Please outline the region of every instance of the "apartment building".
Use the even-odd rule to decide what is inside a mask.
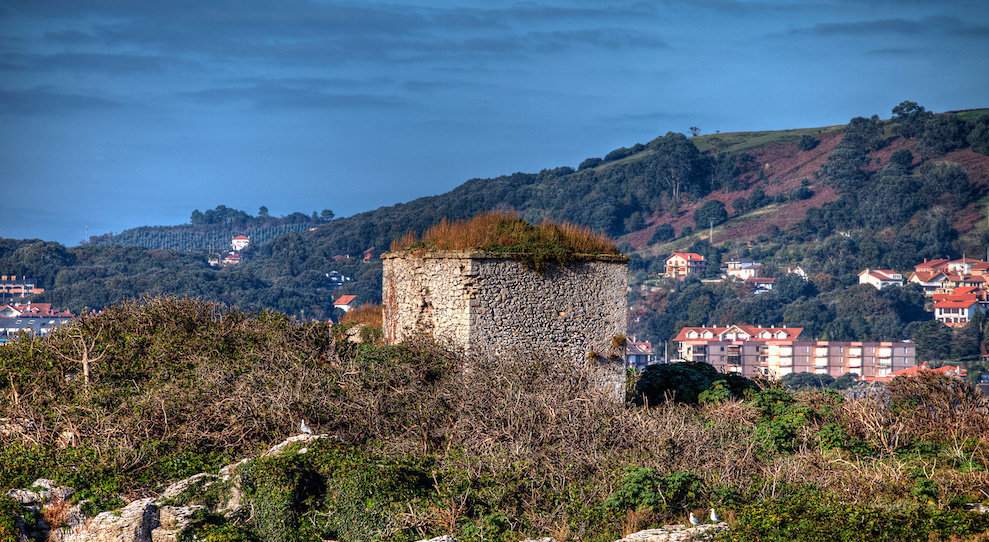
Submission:
[[[777,378],[790,373],[807,372],[838,377],[847,373],[853,373],[865,380],[888,377],[892,372],[916,366],[916,345],[911,342],[881,342],[813,341],[799,340],[803,328],[765,327],[733,325],[726,327],[690,327],[682,329],[674,340],[678,345],[679,356],[682,360],[707,362],[722,372],[735,372],[747,377],[763,375]]]

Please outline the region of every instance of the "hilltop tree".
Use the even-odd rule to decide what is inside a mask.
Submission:
[[[682,134],[674,132],[669,132],[664,136],[656,139],[649,144],[649,148],[655,151],[655,158],[649,167],[649,173],[659,184],[669,190],[671,205],[674,209],[678,208],[684,189],[699,195],[703,194],[707,186],[708,170],[706,159],[700,153],[696,146]]]
[[[893,120],[896,124],[894,130],[902,136],[910,138],[919,136],[923,130],[924,122],[933,115],[924,108],[915,102],[909,101],[903,101],[892,109]]]
[[[968,136],[967,141],[972,147],[973,151],[989,156],[989,114],[984,114],[975,120],[971,131]]]
[[[970,127],[967,122],[950,113],[946,113],[932,116],[924,122],[923,129],[918,147],[922,155],[929,157],[940,156],[949,152],[966,146],[966,139],[969,133]]]
[[[269,216],[269,211],[267,207],[262,205],[259,209],[258,214],[260,216]]]

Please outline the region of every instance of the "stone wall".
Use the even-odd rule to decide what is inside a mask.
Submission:
[[[473,252],[434,252],[424,254],[384,253],[383,290],[385,340],[391,344],[401,342],[418,333],[424,332],[472,355],[495,357],[542,354],[577,360],[595,354],[602,359],[624,354],[624,344],[617,348],[612,339],[626,333],[627,258],[623,256],[585,256],[563,265],[547,264],[544,273],[538,273],[529,266],[508,256]]]

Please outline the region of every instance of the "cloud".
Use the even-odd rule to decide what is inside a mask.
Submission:
[[[915,20],[897,18],[843,22],[819,23],[809,27],[799,28],[789,31],[790,35],[809,34],[823,36],[857,36],[873,34],[890,34],[908,36],[915,36],[919,34],[940,33],[957,35],[962,34],[980,37],[989,36],[989,27],[970,24],[955,17],[941,16],[930,16]]]
[[[391,108],[404,106],[407,102],[396,96],[387,96],[368,94],[349,94],[328,92],[312,88],[296,87],[269,83],[243,87],[220,87],[179,93],[180,97],[196,102],[209,105],[226,104],[233,102],[245,102],[257,109],[316,109],[346,107],[362,107]]]
[[[28,90],[16,90],[0,89],[0,112],[16,114],[59,114],[106,109],[121,106],[119,102],[99,97],[60,92],[50,87],[38,87]]]
[[[924,50],[917,48],[883,48],[879,49],[874,49],[866,51],[866,54],[877,56],[909,56],[921,54],[925,52]]]
[[[59,70],[96,72],[112,74],[122,74],[142,72],[160,72],[167,59],[161,56],[122,54],[88,53],[63,53],[47,55],[35,54],[9,53],[0,56],[0,70],[9,71],[48,71]]]

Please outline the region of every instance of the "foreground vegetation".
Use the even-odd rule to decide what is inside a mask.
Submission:
[[[276,313],[245,314],[189,299],[158,298],[111,307],[104,315],[81,320],[48,338],[24,338],[0,349],[0,417],[17,419],[22,429],[0,435],[0,490],[27,486],[41,476],[75,487],[89,514],[116,507],[126,499],[157,493],[169,482],[252,455],[295,433],[301,419],[331,437],[310,445],[306,453],[255,459],[246,466],[244,491],[253,513],[228,517],[203,515],[191,535],[210,540],[412,540],[448,532],[463,540],[520,540],[525,536],[552,536],[558,540],[614,540],[624,533],[669,522],[683,522],[686,512],[714,506],[731,525],[730,540],[923,540],[974,536],[989,530],[989,516],[967,510],[966,504],[989,502],[983,491],[989,486],[989,420],[984,399],[967,384],[937,374],[894,381],[882,395],[849,402],[833,391],[793,392],[772,385],[725,377],[702,365],[655,366],[643,373],[624,404],[609,399],[596,383],[593,367],[531,358],[495,364],[476,360],[464,371],[465,360],[429,341],[394,347],[377,344],[379,330],[362,329],[363,345],[345,339],[345,326],[299,325]],[[0,539],[9,540],[11,502],[0,497]],[[184,502],[209,502],[209,493],[183,495]],[[89,367],[89,384],[83,374],[83,358]]]

